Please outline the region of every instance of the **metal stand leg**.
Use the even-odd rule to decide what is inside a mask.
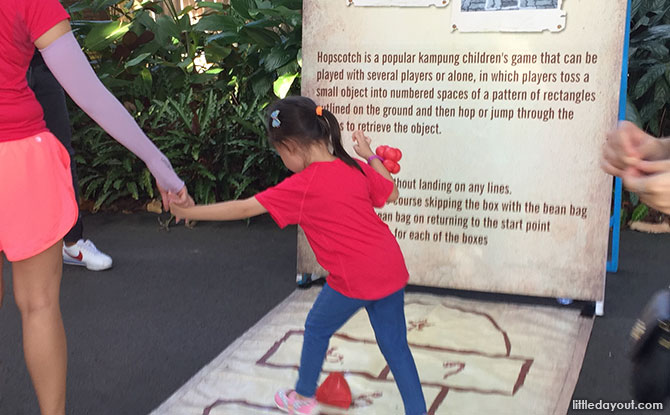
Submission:
[[[604,314],[604,301],[599,301],[595,303],[595,312],[596,316],[603,316]]]

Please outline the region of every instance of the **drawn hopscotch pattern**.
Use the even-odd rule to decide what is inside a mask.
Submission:
[[[578,311],[484,303],[409,293],[405,304],[408,338],[421,379],[429,415],[535,414],[567,413],[593,322],[580,316]],[[155,410],[150,415],[282,415],[272,399],[279,388],[288,387],[297,379],[304,332],[300,327],[318,294],[318,289],[296,292],[226,349]],[[375,341],[375,335],[366,312],[362,310],[348,321],[331,340],[320,381],[333,372],[344,372],[352,392],[354,404],[347,411],[327,406],[320,407],[320,415],[392,415],[402,413],[403,403],[392,374]]]
[[[432,317],[408,318],[409,340],[415,354],[415,360],[420,372],[430,415],[437,415],[451,392],[514,397],[523,386],[534,361],[533,357],[513,355],[511,339],[491,315],[474,310],[441,304],[437,307],[419,302],[407,302],[408,314],[422,315],[425,310],[433,310]],[[368,394],[354,396],[352,411],[362,410],[366,413],[379,413],[376,409],[385,394],[397,394],[393,377],[374,339],[364,335],[338,332],[331,339],[327,357],[323,369],[324,373],[343,371],[348,373],[349,379],[367,385]],[[256,362],[256,366],[286,372],[287,376],[299,369],[299,353],[303,340],[304,330],[289,330],[270,347]],[[487,338],[487,347],[482,350],[460,342],[452,345],[433,340],[445,337],[439,333],[445,331],[443,326],[446,316],[466,318],[472,323],[472,329]],[[213,415],[216,411],[227,407],[261,411],[265,413],[281,413],[278,409],[260,399],[240,396],[236,398],[218,399],[203,409],[202,415]],[[348,323],[350,329],[369,324],[360,313]],[[328,412],[321,412],[322,415],[335,415]]]

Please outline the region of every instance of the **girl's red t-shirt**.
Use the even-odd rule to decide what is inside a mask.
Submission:
[[[34,42],[41,36],[58,23],[70,17],[58,0],[0,0],[0,142],[32,136],[46,130],[42,109],[28,85],[26,78],[26,73],[35,50]]]
[[[282,228],[290,224],[297,224],[302,227],[320,265],[330,273],[326,280],[330,287],[348,297],[367,300],[376,300],[387,296],[404,287],[407,283],[409,276],[401,250],[389,228],[379,217],[373,207],[383,207],[393,189],[393,182],[385,178],[365,163],[358,162],[365,174],[337,159],[330,162],[314,162],[302,171],[291,176],[276,186],[259,193],[255,197],[268,211],[277,224]]]

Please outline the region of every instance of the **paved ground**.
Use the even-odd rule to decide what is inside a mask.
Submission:
[[[115,258],[115,267],[110,271],[94,273],[75,267],[66,267],[62,287],[62,307],[69,345],[68,415],[146,415],[272,308],[295,289],[295,230],[280,231],[267,219],[257,220],[248,227],[242,222],[227,224],[208,224],[193,231],[179,227],[168,233],[160,230],[155,215],[104,215],[85,218],[86,234]],[[11,295],[5,295],[6,304],[0,315],[0,415],[32,415],[38,412],[21,354],[19,316]]]
[[[670,240],[670,235],[648,235],[630,231],[622,233],[621,248],[620,269],[617,274],[608,275],[606,293],[605,316],[596,320],[578,384],[573,398],[622,402],[631,399],[629,383],[630,365],[625,353],[627,348],[628,333],[641,309],[656,290],[666,287],[670,284],[670,274],[668,273]],[[670,403],[665,411],[631,412],[622,412],[626,414],[642,415],[647,414],[670,414]],[[588,413],[588,411],[574,411],[569,413],[575,415]]]
[[[201,224],[193,231],[179,227],[168,232],[160,230],[155,215],[97,215],[84,218],[88,236],[115,258],[115,268],[110,271],[95,273],[66,266],[62,289],[62,306],[69,344],[68,415],[146,415],[294,289],[295,251],[295,229],[280,230],[266,217],[249,223]],[[621,272],[608,276],[606,316],[597,319],[575,396],[579,399],[623,401],[629,399],[628,376],[629,368],[624,352],[627,334],[639,309],[654,290],[668,284],[667,270],[670,236],[652,236],[626,232],[622,238]],[[6,304],[0,314],[0,415],[32,415],[38,412],[21,353],[19,316],[12,298],[10,272],[5,266]],[[493,301],[535,301],[524,298],[468,293],[462,293],[466,296]],[[574,410],[574,415],[588,413]]]

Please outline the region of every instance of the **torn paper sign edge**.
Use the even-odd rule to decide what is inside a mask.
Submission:
[[[431,6],[440,7],[446,7],[450,2],[450,0],[346,0],[348,6],[349,5],[364,7],[427,7]]]

